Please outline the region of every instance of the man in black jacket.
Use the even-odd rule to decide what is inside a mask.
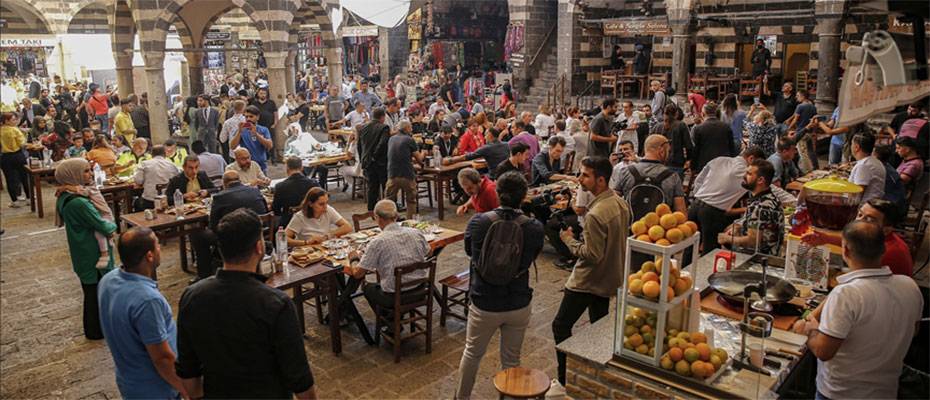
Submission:
[[[278,226],[286,227],[290,221],[293,215],[292,208],[300,205],[310,189],[314,187],[320,187],[319,183],[314,179],[309,178],[303,174],[302,159],[295,157],[289,157],[286,161],[286,170],[288,177],[274,186],[274,199],[272,203],[272,210],[279,219]]]
[[[375,205],[380,198],[384,187],[387,181],[387,146],[390,135],[390,128],[384,123],[386,114],[383,108],[376,108],[373,113],[371,122],[359,127],[358,149],[362,166],[367,182],[367,203],[368,211],[374,210]]]
[[[205,172],[199,170],[200,161],[197,155],[190,155],[185,158],[183,165],[183,171],[174,177],[170,179],[167,185],[166,192],[169,204],[174,205],[173,195],[176,190],[180,190],[184,198],[185,202],[198,201],[210,195],[218,190]]]
[[[224,190],[214,195],[210,213],[209,228],[191,235],[191,241],[198,267],[198,280],[212,276],[216,268],[211,248],[216,244],[217,239],[214,232],[220,220],[226,215],[240,208],[247,208],[260,215],[268,212],[266,202],[259,189],[254,187],[241,184],[237,171],[226,171],[223,176]]]
[[[706,164],[715,158],[721,156],[733,156],[738,153],[736,145],[733,141],[732,131],[729,125],[723,122],[719,119],[717,114],[718,110],[717,105],[713,102],[708,102],[703,107],[703,112],[705,116],[704,122],[693,128],[693,152],[691,170],[696,177]]]

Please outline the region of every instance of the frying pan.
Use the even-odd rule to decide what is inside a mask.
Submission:
[[[708,280],[709,286],[721,295],[726,300],[736,304],[742,304],[744,301],[743,290],[747,284],[755,284],[761,282],[762,278],[762,274],[758,272],[740,270],[719,271],[709,276]],[[797,293],[797,289],[790,283],[784,280],[768,274],[767,278],[766,300],[771,304],[779,304],[787,302],[793,299]]]

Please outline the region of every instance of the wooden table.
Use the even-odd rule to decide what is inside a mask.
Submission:
[[[42,199],[42,192],[41,187],[43,179],[54,183],[54,167],[32,167],[27,164],[25,167],[31,177],[33,194],[30,197],[30,211],[37,212],[39,218],[44,218],[44,209]]]
[[[617,77],[618,83],[620,87],[620,91],[621,95],[626,92],[624,90],[625,85],[630,84],[634,84],[638,85],[639,93],[639,98],[643,99],[646,98],[646,94],[648,93],[649,81],[648,75],[636,75],[632,74],[628,75],[618,75]]]
[[[347,161],[352,159],[352,157],[349,153],[345,153],[340,155],[334,156],[322,157],[314,159],[303,159],[303,166],[310,168],[325,165],[338,164],[336,163]]]
[[[330,141],[334,141],[334,139],[348,140],[349,137],[355,133],[353,129],[345,129],[341,128],[339,129],[330,129],[328,132]]]
[[[54,175],[55,167],[31,167],[27,165],[26,168],[32,179],[31,189],[33,192],[30,198],[30,207],[31,211],[36,212],[39,218],[44,218],[44,209],[42,189],[42,184],[44,180],[50,183],[55,183]],[[100,189],[105,198],[110,205],[114,213],[115,220],[118,221],[120,217],[120,204],[125,204],[127,209],[131,209],[132,201],[136,188],[131,180],[126,182],[115,184],[106,184]]]
[[[341,266],[332,267],[325,263],[320,262],[306,267],[300,267],[289,263],[285,271],[273,274],[265,283],[269,286],[284,291],[293,290],[293,298],[297,311],[302,333],[306,331],[303,305],[306,300],[313,298],[314,293],[305,291],[304,285],[313,283],[320,287],[326,287],[328,298],[332,301],[328,301],[329,325],[332,351],[336,354],[340,354],[342,350],[339,308],[339,303],[332,300],[339,298],[339,277],[343,270]]]
[[[438,168],[431,166],[416,166],[419,176],[424,179],[433,181],[435,185],[435,194],[437,202],[438,212],[438,220],[444,220],[444,186],[445,182],[452,179],[456,179],[458,172],[462,169],[470,167],[477,168],[482,165],[486,165],[485,161],[483,160],[463,161],[448,165],[444,165]]]
[[[848,162],[838,165],[840,166],[832,166],[827,169],[822,169],[814,170],[785,185],[785,190],[793,192],[799,192],[803,189],[803,185],[809,181],[822,178],[830,175],[834,175],[846,180],[854,162]]]
[[[737,85],[738,85],[738,78],[734,76],[709,76],[707,79],[709,83],[716,84],[718,89],[718,100],[722,100],[726,95],[728,93],[730,93],[731,89]]]
[[[155,218],[152,220],[147,220],[143,212],[139,212],[123,215],[119,218],[129,226],[147,227],[152,230],[159,238],[164,240],[176,237],[180,239],[180,256],[181,268],[184,272],[191,273],[188,268],[188,262],[186,254],[187,250],[187,235],[196,232],[202,231],[209,223],[209,214],[205,211],[201,210],[187,215],[181,220],[177,219],[175,215],[164,213],[155,213]]]

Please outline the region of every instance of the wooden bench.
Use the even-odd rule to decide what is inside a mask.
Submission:
[[[451,316],[462,320],[467,321],[468,310],[470,302],[468,295],[470,284],[470,273],[467,269],[466,271],[444,278],[439,281],[442,287],[440,299],[440,326],[445,326],[446,316]],[[463,308],[461,313],[452,310],[452,307],[457,305]],[[450,288],[452,292],[450,295]]]

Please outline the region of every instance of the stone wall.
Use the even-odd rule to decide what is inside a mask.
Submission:
[[[523,24],[525,28],[524,45],[519,51],[513,52],[509,63],[513,71],[514,86],[519,90],[525,92],[529,87],[533,74],[533,68],[529,65],[537,51],[542,46],[547,34],[553,29],[557,20],[558,2],[554,0],[509,0],[509,16],[512,24]],[[546,49],[543,50],[538,58],[542,61]],[[556,35],[555,30],[551,34]]]
[[[649,399],[670,400],[682,397],[682,394],[670,389],[647,383],[631,374],[607,365],[601,365],[567,353],[566,395],[574,399],[616,399],[620,400],[633,399]]]
[[[393,28],[379,28],[379,55],[381,68],[380,72],[382,80],[387,80],[406,70],[406,66],[409,54],[410,45],[408,39],[408,26],[405,21],[398,26]]]

